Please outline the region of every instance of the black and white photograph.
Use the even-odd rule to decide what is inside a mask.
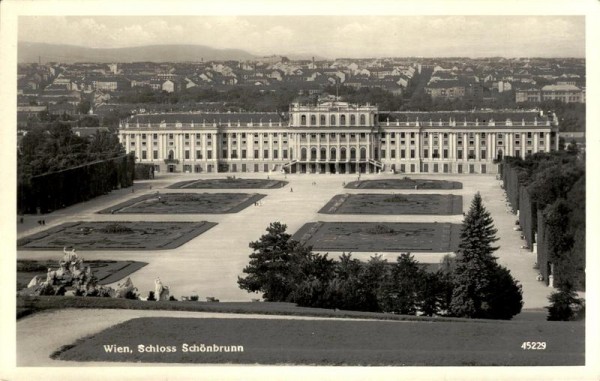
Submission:
[[[598,1],[501,3],[449,2],[312,2],[287,4],[270,2],[89,2],[8,0],[1,6],[2,70],[2,218],[2,348],[0,379],[244,380],[248,379],[451,380],[598,380],[597,252],[595,175],[586,176],[587,162],[594,163],[597,150],[599,44],[597,39],[600,5]]]

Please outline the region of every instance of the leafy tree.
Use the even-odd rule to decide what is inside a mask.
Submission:
[[[403,253],[398,258],[396,264],[392,267],[390,275],[386,282],[381,286],[379,297],[379,305],[383,311],[412,315],[416,314],[419,303],[419,291],[424,281],[425,275],[424,271],[417,261],[415,261],[413,256],[408,253]]]
[[[565,285],[564,287],[553,293],[549,296],[550,306],[545,308],[548,310],[547,320],[554,321],[562,321],[575,320],[578,316],[577,312],[581,311],[583,304],[582,300],[578,298],[576,293],[570,285]]]
[[[456,266],[453,277],[453,285],[454,285],[450,307],[451,314],[456,316],[476,318],[495,318],[508,319],[521,311],[522,302],[521,288],[512,278],[509,272],[496,263],[496,258],[491,254],[499,248],[492,245],[498,240],[491,216],[483,205],[481,197],[478,192],[474,198],[469,211],[464,220],[461,235],[461,242],[457,251]],[[500,300],[506,304],[506,310],[499,311],[500,307],[498,304]],[[508,291],[502,290],[508,286]],[[506,294],[498,296],[501,292]]]

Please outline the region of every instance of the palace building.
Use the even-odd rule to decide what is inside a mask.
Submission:
[[[288,113],[171,113],[135,115],[120,123],[119,137],[128,152],[134,152],[138,162],[155,165],[155,171],[204,173],[225,172],[351,173],[375,173],[381,171],[404,173],[497,173],[497,161],[504,156],[526,156],[534,153],[558,150],[558,124],[556,116],[538,111],[509,110],[495,111],[409,112],[381,112],[373,105],[356,105],[337,101],[310,105],[292,104]]]

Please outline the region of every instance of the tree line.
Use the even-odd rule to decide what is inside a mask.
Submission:
[[[252,292],[261,292],[265,300],[291,302],[302,306],[416,315],[415,314],[495,319],[509,319],[520,312],[522,307],[522,288],[512,277],[509,270],[497,263],[492,253],[498,249],[492,245],[497,240],[492,218],[483,205],[481,196],[477,193],[463,223],[459,247],[455,257],[445,257],[438,271],[428,271],[408,253],[400,254],[395,263],[389,263],[378,255],[365,262],[352,258],[350,254],[343,254],[336,262],[325,254],[313,253],[311,247],[302,245],[286,233],[286,226],[278,222],[271,223],[265,235],[249,245],[253,249],[248,266],[243,271],[245,276],[238,279],[239,288]]]

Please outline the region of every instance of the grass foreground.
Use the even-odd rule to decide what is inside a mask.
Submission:
[[[384,366],[467,366],[476,365],[497,366],[584,365],[584,326],[583,322],[521,322],[483,321],[441,322],[425,321],[419,322],[383,321],[260,319],[145,317],[130,320],[61,348],[51,356],[55,359],[74,361],[134,362],[157,363],[199,363],[319,365]],[[545,342],[545,350],[527,350],[520,347],[525,342]]]

